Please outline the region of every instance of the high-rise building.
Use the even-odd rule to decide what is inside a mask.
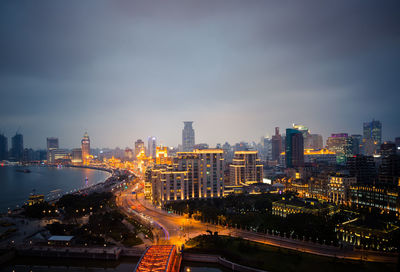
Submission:
[[[271,144],[272,146],[272,160],[277,161],[279,161],[279,157],[282,151],[282,138],[279,132],[279,127],[275,127],[275,135],[272,136]]]
[[[372,120],[371,122],[364,122],[363,125],[363,144],[365,147],[364,152],[365,150],[365,155],[372,155],[378,151],[381,144],[382,136],[382,125],[380,121],[376,120]]]
[[[352,139],[352,154],[355,155],[362,154],[362,135],[356,134],[354,134],[350,136]]]
[[[194,150],[191,152],[178,152],[173,165],[164,165],[162,169],[155,168],[153,171],[154,174],[149,174],[152,178],[152,194],[153,202],[160,203],[176,200],[183,200],[195,198],[211,198],[223,196],[224,190],[224,185],[223,181],[224,175],[223,171],[224,165],[223,150],[219,149],[206,149],[202,150]]]
[[[386,186],[395,188],[399,189],[398,188],[400,184],[400,156],[396,154],[393,154],[382,157],[382,159],[381,164],[379,168],[379,183]]]
[[[182,131],[182,148],[184,152],[188,152],[192,151],[195,144],[195,132],[192,126],[193,122],[194,121],[184,121],[184,128]]]
[[[286,130],[286,142],[285,146],[286,166],[288,168],[300,167],[304,166],[304,145],[302,132],[298,130],[289,128],[287,129]]]
[[[257,183],[261,183],[263,179],[263,166],[260,162],[260,160],[257,155],[259,153],[256,151],[235,151],[233,162],[230,166],[230,185],[240,185]]]
[[[0,135],[0,161],[3,160],[7,160],[8,158],[8,139],[5,135],[1,134]]]
[[[48,137],[47,140],[47,162],[50,163],[54,163],[54,156],[52,156],[52,151],[58,149],[59,147],[59,142],[58,138],[54,137]]]
[[[149,137],[148,138],[148,148],[147,153],[148,151],[148,157],[152,157],[154,159],[156,156],[156,148],[157,144],[156,137],[152,136],[151,136]]]
[[[23,158],[24,151],[23,142],[23,135],[18,133],[16,133],[12,138],[11,158],[12,160],[17,161],[21,161]]]
[[[87,163],[89,161],[90,151],[90,139],[87,132],[85,132],[85,133],[82,140],[81,140],[82,158],[83,163]]]
[[[345,164],[346,162],[347,157],[351,155],[352,149],[353,143],[352,145],[352,140],[348,135],[347,133],[338,133],[336,134],[331,134],[331,137],[328,137],[327,142],[327,148],[331,151],[335,152],[336,153],[337,163],[340,164]]]
[[[135,143],[135,150],[134,154],[135,158],[136,159],[139,153],[143,150],[145,151],[145,146],[144,142],[140,139],[138,139]]]

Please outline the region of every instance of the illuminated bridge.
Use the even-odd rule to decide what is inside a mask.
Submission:
[[[148,272],[152,271],[159,272],[178,272],[179,270],[181,259],[177,253],[177,249],[175,245],[155,245],[150,247],[145,251],[135,269],[135,271],[140,272]]]

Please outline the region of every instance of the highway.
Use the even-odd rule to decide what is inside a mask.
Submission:
[[[158,238],[156,244],[170,244],[181,245],[190,238],[202,234],[206,234],[206,230],[216,231],[222,235],[230,235],[236,237],[240,237],[248,240],[284,248],[322,256],[333,257],[355,260],[396,263],[397,261],[397,255],[371,251],[362,251],[346,249],[341,249],[336,247],[309,242],[269,235],[208,224],[178,215],[169,213],[154,206],[147,200],[145,200],[140,188],[136,187],[131,187],[126,191],[122,192],[118,198],[118,205],[126,211],[133,209],[138,213],[144,215],[155,227]],[[131,194],[134,188],[135,194]]]

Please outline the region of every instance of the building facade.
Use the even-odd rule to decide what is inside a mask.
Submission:
[[[8,158],[8,139],[5,135],[1,134],[0,135],[0,161],[3,160],[7,160]]]
[[[235,151],[233,161],[230,167],[230,185],[246,185],[256,183],[262,183],[263,177],[263,166],[260,161],[258,157],[258,151]]]
[[[182,151],[184,152],[188,152],[192,151],[195,144],[195,132],[192,126],[193,122],[194,121],[184,121],[184,127],[182,131]]]
[[[87,132],[85,132],[85,133],[82,140],[81,141],[82,159],[83,163],[85,164],[89,162],[90,154],[90,139]]]
[[[304,166],[304,145],[302,132],[298,130],[289,128],[287,129],[286,130],[286,136],[285,153],[286,167],[289,168],[301,167]]]
[[[24,150],[23,139],[23,135],[18,133],[16,133],[12,138],[11,144],[12,142],[11,154],[11,158],[9,159],[16,161],[22,161],[23,159]]]
[[[52,151],[58,149],[59,147],[59,142],[58,138],[54,137],[49,137],[46,139],[47,143],[47,162],[50,163],[54,163],[54,156],[50,156],[52,155]]]

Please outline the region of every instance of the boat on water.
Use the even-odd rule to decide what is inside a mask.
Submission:
[[[31,173],[31,170],[27,169],[16,169],[16,172],[27,173]]]

